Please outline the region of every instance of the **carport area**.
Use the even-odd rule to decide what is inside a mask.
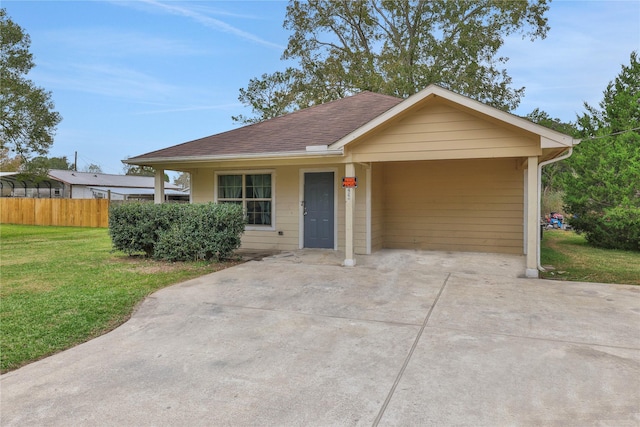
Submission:
[[[525,262],[522,256],[397,250],[383,250],[360,258],[352,269],[339,266],[343,256],[335,251],[303,250],[264,258],[164,289],[147,298],[128,322],[105,336],[1,376],[1,425],[149,425],[232,426],[473,425],[594,425],[631,426],[640,424],[640,288],[634,286],[557,282],[519,278]]]
[[[501,158],[497,159],[467,159],[393,162],[381,162],[374,165],[372,175],[372,222],[379,227],[372,227],[372,240],[384,248],[399,249],[457,251],[517,254],[524,254],[524,198],[525,194],[524,169],[519,166],[527,161],[521,158]]]

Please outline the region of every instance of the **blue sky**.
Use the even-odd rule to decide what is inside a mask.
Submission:
[[[63,115],[50,156],[66,156],[71,160],[77,150],[79,170],[91,163],[100,165],[105,173],[123,173],[122,159],[235,128],[231,115],[251,114],[237,99],[239,89],[246,86],[250,78],[284,69],[280,56],[287,43],[288,33],[282,27],[287,3],[278,1],[55,1],[3,0],[2,4],[11,18],[30,35],[36,66],[28,76],[38,85],[51,91],[57,110]],[[515,113],[525,115],[537,107],[564,121],[572,121],[583,109],[583,101],[596,106],[607,83],[615,78],[634,50],[640,50],[640,0],[622,1],[554,1],[548,14],[551,29],[546,39],[532,42],[519,36],[508,37],[501,54],[510,58],[506,66],[515,87],[526,87],[525,96]]]

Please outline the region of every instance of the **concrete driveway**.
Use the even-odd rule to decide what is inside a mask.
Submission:
[[[1,425],[227,426],[472,425],[635,426],[640,424],[640,286],[569,283],[517,278],[524,269],[522,257],[435,252],[385,251],[359,259],[356,268],[339,267],[340,257],[333,252],[303,251],[251,262],[161,290],[147,299],[127,323],[103,337],[1,376]]]

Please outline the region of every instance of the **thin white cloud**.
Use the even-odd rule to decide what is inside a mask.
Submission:
[[[221,110],[226,111],[232,108],[237,108],[243,105],[240,103],[233,103],[229,104],[209,105],[191,106],[177,107],[161,109],[153,110],[141,111],[133,114],[136,115],[144,115],[161,114],[181,112],[205,111],[208,110]]]
[[[155,36],[133,31],[125,31],[121,29],[102,27],[93,27],[91,28],[68,28],[50,31],[46,35],[47,43],[57,46],[64,46],[65,51],[92,57],[126,57],[130,55],[144,56],[189,55],[199,55],[209,53],[203,49],[199,49],[178,40]]]
[[[190,4],[191,10],[198,11],[204,14],[211,15],[225,16],[229,17],[245,19],[254,20],[261,20],[265,18],[254,14],[244,13],[238,13],[210,6],[211,2],[204,2],[194,3]]]
[[[263,45],[272,48],[280,50],[284,50],[284,46],[264,39],[256,35],[238,28],[219,19],[214,18],[204,13],[205,9],[196,7],[194,8],[188,8],[183,5],[169,4],[154,0],[140,0],[136,3],[142,3],[171,14],[188,18],[200,24],[212,29],[234,35],[243,39]],[[214,12],[218,14],[223,14],[218,11]],[[131,5],[131,3],[123,3],[127,5]]]
[[[70,63],[63,66],[42,68],[34,70],[35,78],[49,88],[75,91],[116,98],[132,100],[158,99],[180,93],[180,88],[166,83],[155,77],[127,67],[110,64],[98,63]]]

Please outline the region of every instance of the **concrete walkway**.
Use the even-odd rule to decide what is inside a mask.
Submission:
[[[356,268],[339,267],[341,255],[328,251],[302,251],[251,262],[161,290],[147,299],[127,323],[103,337],[1,376],[1,426],[57,425],[169,426],[362,426],[463,425],[640,426],[640,287],[521,279],[516,276],[524,270],[522,257],[435,252],[385,251],[359,259]]]

